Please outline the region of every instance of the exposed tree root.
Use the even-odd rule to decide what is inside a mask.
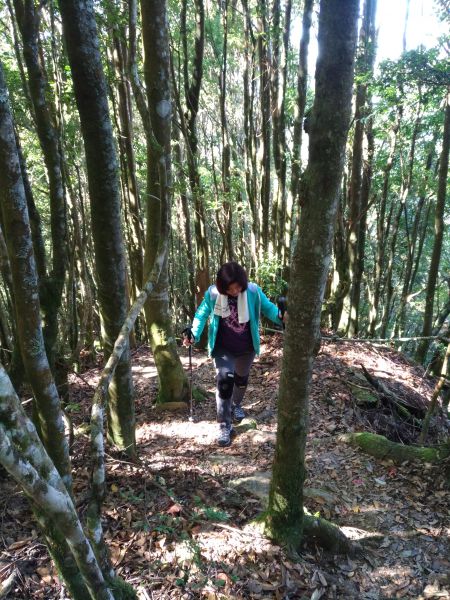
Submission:
[[[336,554],[349,554],[354,555],[360,551],[360,546],[348,538],[341,530],[338,526],[328,520],[305,513],[304,518],[304,535],[307,541],[313,541],[317,543],[325,549]]]
[[[408,446],[398,443],[393,442],[381,435],[365,432],[361,433],[356,433],[346,434],[339,436],[339,440],[360,448],[365,452],[377,458],[384,459],[388,458],[396,463],[400,463],[406,461],[420,461],[430,463],[439,463],[450,456],[450,445],[443,445],[436,447]]]

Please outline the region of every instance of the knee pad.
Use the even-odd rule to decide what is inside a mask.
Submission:
[[[236,373],[234,377],[235,379],[235,385],[238,387],[246,387],[248,383],[249,377],[249,375],[243,376],[241,376],[237,374]]]
[[[223,399],[227,399],[231,398],[233,392],[234,382],[235,378],[233,373],[225,369],[219,369],[217,376],[217,385],[219,396]]]

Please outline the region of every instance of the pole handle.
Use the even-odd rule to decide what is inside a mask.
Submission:
[[[181,334],[183,338],[188,339],[192,344],[194,340],[194,336],[192,332],[192,327],[189,325],[182,330]]]
[[[284,315],[287,309],[287,300],[285,296],[280,296],[278,299],[277,303],[278,309],[278,316],[283,323],[283,329],[285,328],[284,319]]]

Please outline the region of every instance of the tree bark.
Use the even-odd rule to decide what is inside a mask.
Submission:
[[[170,69],[166,3],[162,0],[144,0],[141,4],[143,41],[145,53],[144,67],[151,127],[154,134],[154,142],[147,147],[147,232],[144,271],[147,277],[153,267],[161,238],[168,237],[170,228],[170,211],[164,209],[170,205],[171,170],[170,139],[172,111],[170,88]],[[188,390],[187,381],[178,355],[169,312],[168,279],[168,254],[166,253],[158,282],[146,305],[146,314],[151,346],[158,372],[159,388],[158,398],[160,402],[185,400]]]
[[[379,459],[390,459],[395,463],[400,464],[405,461],[414,461],[416,460],[428,463],[438,463],[450,456],[450,448],[446,446],[435,447],[409,446],[402,444],[393,442],[380,435],[364,432],[366,433],[356,433],[340,436],[341,441],[345,442],[358,447],[365,452]]]
[[[359,43],[360,47],[358,60],[356,64],[356,74],[363,82],[358,83],[356,88],[355,109],[355,124],[352,148],[352,157],[349,199],[349,226],[347,234],[347,246],[349,278],[351,283],[348,296],[344,302],[347,306],[345,312],[347,322],[345,328],[349,337],[358,336],[358,322],[363,260],[361,254],[364,250],[364,241],[369,182],[363,179],[364,147],[364,134],[368,132],[368,126],[370,122],[366,122],[369,113],[370,101],[368,97],[368,81],[372,80],[375,55],[376,32],[375,26],[376,0],[365,0],[363,18]],[[364,199],[367,205],[363,207],[363,182],[366,193]]]
[[[292,2],[289,0],[285,3],[284,26],[279,22],[278,27],[281,31],[277,46],[274,47],[274,58],[273,67],[278,71],[278,76],[273,78],[273,96],[272,100],[273,108],[273,148],[274,164],[277,177],[277,199],[274,203],[273,211],[277,205],[277,214],[273,221],[276,225],[274,237],[274,248],[282,267],[282,274],[286,273],[290,261],[289,226],[286,230],[286,223],[288,219],[287,195],[286,186],[287,168],[286,153],[287,149],[286,134],[286,120],[285,101],[287,77],[287,59],[289,48]],[[278,0],[274,0],[274,13],[278,11]]]
[[[409,297],[413,281],[413,270],[416,246],[418,241],[419,226],[422,220],[423,210],[426,198],[425,191],[419,197],[416,207],[413,224],[411,232],[407,236],[408,250],[407,255],[401,295],[394,328],[394,337],[401,337],[405,334],[406,316],[406,311]],[[427,157],[425,169],[426,173],[424,188],[426,184],[428,178],[428,174],[431,170],[434,153],[435,139],[430,147]],[[425,216],[429,216],[427,212]],[[421,249],[419,243],[419,251]]]
[[[98,293],[102,322],[102,328],[106,357],[108,357],[127,313],[128,303],[125,254],[121,228],[119,188],[117,174],[117,162],[108,108],[106,88],[99,49],[97,31],[92,0],[60,0],[59,4],[63,22],[63,27],[72,74],[85,149],[91,205],[92,234],[94,239],[95,259],[98,282]],[[135,452],[135,422],[133,385],[131,375],[130,355],[129,349],[124,352],[109,391],[108,414],[108,435],[111,442],[132,456]]]
[[[379,317],[379,310],[382,288],[382,280],[384,271],[386,251],[386,242],[389,232],[389,228],[386,224],[386,215],[390,176],[394,163],[398,134],[402,117],[402,112],[401,107],[398,108],[396,121],[390,132],[390,145],[389,154],[383,171],[383,182],[377,221],[377,242],[374,273],[373,294],[373,300],[370,308],[368,336],[373,337],[377,328],[381,325]]]
[[[33,391],[39,421],[38,425],[45,446],[69,491],[71,491],[71,472],[68,445],[65,437],[59,396],[46,355],[40,317],[40,309],[38,287],[29,220],[20,164],[16,144],[13,124],[7,98],[7,91],[2,68],[0,63],[0,179],[2,183],[0,190],[0,196],[3,224],[11,268],[14,293],[17,330],[24,364],[27,376]]]
[[[302,32],[299,50],[299,60],[297,76],[297,95],[294,119],[293,142],[293,148],[291,174],[291,189],[292,199],[294,206],[298,201],[301,170],[301,149],[302,141],[303,121],[305,113],[308,71],[308,55],[314,0],[305,0],[303,8],[302,27]]]
[[[140,209],[140,199],[137,179],[132,125],[133,118],[130,89],[127,76],[126,59],[126,48],[124,42],[126,38],[125,28],[118,29],[115,25],[113,29],[114,59],[113,63],[115,68],[117,84],[118,100],[119,132],[119,145],[121,156],[124,184],[124,200],[126,208],[129,245],[130,269],[132,275],[133,293],[133,299],[143,285],[143,254],[142,250],[144,243],[143,228]]]
[[[263,252],[267,252],[269,247],[269,228],[271,193],[271,132],[272,128],[271,107],[270,70],[269,29],[267,21],[267,0],[260,0],[257,5],[258,21],[257,34],[258,32],[257,42],[259,69],[259,90],[261,113],[261,123],[259,156],[261,173],[260,198],[262,213],[262,219],[261,244]]]
[[[186,142],[188,157],[187,162],[191,191],[194,202],[194,228],[196,244],[196,305],[200,304],[209,285],[209,250],[206,232],[206,220],[202,187],[199,170],[199,161],[197,127],[197,118],[199,107],[199,102],[203,73],[205,13],[203,0],[194,0],[195,10],[195,30],[194,53],[192,64],[192,73],[189,77],[186,24],[187,0],[183,0],[181,11],[181,30],[183,50],[183,74],[186,109],[186,117],[181,110],[179,115],[182,126],[182,132]],[[206,345],[206,333],[202,338],[200,343],[201,347]]]
[[[385,337],[388,329],[394,297],[394,289],[392,281],[393,277],[397,242],[402,214],[405,214],[405,225],[407,231],[407,202],[411,187],[413,176],[413,169],[417,139],[422,116],[422,104],[419,103],[412,133],[406,172],[404,175],[399,200],[399,204],[396,208],[395,218],[392,228],[386,272],[385,277],[385,285],[384,292],[385,296],[384,305],[384,311],[381,323],[380,337]],[[388,219],[389,224],[391,219]],[[388,226],[387,231],[390,231]]]
[[[46,538],[49,550],[74,600],[114,600],[113,596],[105,581],[89,542],[84,532],[67,489],[41,443],[33,425],[27,417],[2,365],[0,365],[0,462],[19,484],[30,501],[34,513]]]
[[[195,267],[194,252],[192,240],[191,214],[191,208],[186,191],[186,181],[183,166],[183,157],[180,142],[179,129],[177,127],[173,128],[174,148],[174,160],[178,176],[178,183],[180,187],[180,200],[182,209],[185,249],[187,259],[188,293],[188,297],[187,304],[188,308],[186,317],[189,322],[193,319],[195,312],[195,297],[196,293],[195,280]]]
[[[101,509],[106,493],[106,481],[104,443],[103,433],[104,425],[104,409],[107,398],[108,388],[121,357],[122,352],[127,348],[127,340],[136,320],[148,297],[156,287],[166,260],[168,248],[168,235],[160,236],[156,255],[151,273],[143,289],[138,295],[125,320],[108,361],[101,374],[92,402],[90,435],[91,439],[92,459],[91,496],[87,512],[87,523],[90,535],[103,569],[110,569],[109,559],[103,536],[103,528],[101,520]],[[168,205],[165,201],[161,207],[163,222],[168,223]],[[182,403],[185,407],[187,403]]]
[[[435,210],[434,225],[435,234],[432,255],[429,270],[426,293],[425,309],[422,333],[423,336],[430,336],[433,324],[433,318],[434,298],[442,248],[444,229],[444,214],[446,195],[449,158],[450,140],[450,92],[447,91],[445,108],[443,142],[440,157],[438,181],[438,187]],[[424,340],[419,346],[417,351],[416,358],[419,362],[424,362],[428,350],[429,342]]]
[[[305,448],[308,420],[308,402],[314,350],[320,336],[320,316],[326,279],[330,263],[332,240],[350,116],[354,56],[357,36],[358,0],[352,0],[342,3],[337,0],[323,0],[320,7],[319,26],[319,56],[316,68],[316,93],[311,121],[308,167],[304,176],[303,200],[299,236],[291,267],[290,302],[278,403],[278,424],[276,446],[266,522],[268,532],[273,538],[299,548],[303,532],[303,484],[305,477]]]
[[[222,141],[222,162],[221,169],[223,202],[223,220],[224,242],[226,261],[234,260],[234,249],[232,239],[232,215],[230,174],[231,164],[231,151],[228,128],[228,122],[226,110],[227,80],[228,30],[228,0],[225,0],[221,9],[222,14],[223,44],[219,80],[221,133]]]
[[[51,222],[52,256],[52,269],[50,275],[40,282],[40,295],[44,316],[44,336],[46,349],[51,368],[55,371],[56,346],[58,334],[58,313],[61,306],[63,288],[67,265],[67,235],[65,197],[59,135],[55,121],[56,109],[48,100],[51,96],[43,65],[41,63],[39,43],[39,29],[40,15],[33,0],[14,0],[15,11],[23,43],[23,52],[28,75],[29,88],[34,110],[36,129],[48,174]]]
[[[252,218],[252,225],[251,245],[253,262],[256,263],[257,258],[261,253],[260,249],[261,237],[261,223],[259,205],[257,194],[257,159],[256,155],[257,143],[254,109],[255,87],[255,70],[256,40],[253,31],[249,8],[247,0],[242,0],[245,23],[245,65],[243,77],[244,97],[244,135],[245,157],[245,170],[246,192]]]

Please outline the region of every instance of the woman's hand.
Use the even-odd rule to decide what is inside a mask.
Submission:
[[[190,326],[187,326],[182,332],[182,345],[186,347],[188,347],[194,344],[195,343],[195,339]]]

